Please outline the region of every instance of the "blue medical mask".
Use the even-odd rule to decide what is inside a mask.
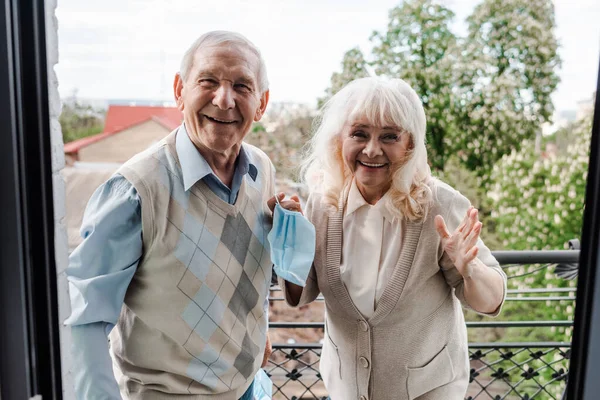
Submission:
[[[265,371],[261,367],[255,376],[254,380],[253,393],[253,400],[272,400],[272,387],[273,385],[271,380]]]
[[[273,262],[275,273],[282,278],[290,282],[300,286],[304,286],[315,256],[316,238],[316,233],[313,224],[299,212],[287,210],[281,207],[277,199],[273,217],[273,225],[268,237],[270,244],[271,261]]]

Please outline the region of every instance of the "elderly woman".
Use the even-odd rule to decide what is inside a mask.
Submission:
[[[316,250],[314,262],[304,288],[280,279],[287,302],[294,307],[312,302],[322,292],[326,304],[325,333],[320,365],[321,374],[332,400],[388,400],[409,399],[446,400],[463,399],[469,382],[469,366],[466,328],[460,304],[479,313],[494,316],[499,313],[505,296],[506,277],[495,259],[479,237],[482,225],[477,212],[459,192],[432,176],[428,165],[425,145],[426,117],[418,95],[407,83],[399,79],[364,78],[353,81],[339,92],[323,107],[319,126],[313,138],[303,171],[311,192],[306,208],[306,215],[316,228]],[[298,209],[293,200],[288,200],[285,208]]]

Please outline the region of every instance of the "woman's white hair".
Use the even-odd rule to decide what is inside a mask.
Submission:
[[[257,71],[258,87],[261,94],[265,93],[269,88],[269,84],[265,62],[259,49],[250,41],[244,36],[236,32],[224,31],[211,31],[199,36],[185,53],[180,64],[180,76],[184,81],[187,79],[194,62],[194,57],[198,50],[203,47],[215,46],[223,44],[229,44],[238,45],[248,49],[254,53],[259,58],[259,70]]]
[[[391,200],[388,204],[391,212],[401,218],[416,220],[426,216],[432,196],[428,183],[431,177],[431,172],[427,162],[427,154],[425,145],[426,119],[423,106],[416,92],[403,80],[378,77],[368,77],[352,81],[331,98],[321,109],[314,125],[315,133],[308,145],[301,170],[301,175],[311,191],[322,193],[326,202],[337,207],[340,194],[353,177],[342,159],[341,136],[345,126],[364,119],[374,126],[394,126],[411,134],[411,141],[405,161],[393,172],[390,190]]]

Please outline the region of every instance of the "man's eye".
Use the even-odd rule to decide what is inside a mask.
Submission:
[[[204,86],[212,86],[217,84],[217,82],[213,79],[200,79],[199,83]]]
[[[245,84],[236,84],[235,87],[240,90],[248,92],[252,91],[251,90],[250,86],[249,86]]]

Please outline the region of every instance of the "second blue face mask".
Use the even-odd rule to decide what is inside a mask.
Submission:
[[[315,229],[312,223],[299,212],[287,210],[276,204],[273,216],[273,225],[268,237],[270,243],[271,253],[271,261],[273,262],[275,273],[282,278],[290,282],[300,286],[305,286],[307,277],[314,259],[316,243],[316,236]]]

